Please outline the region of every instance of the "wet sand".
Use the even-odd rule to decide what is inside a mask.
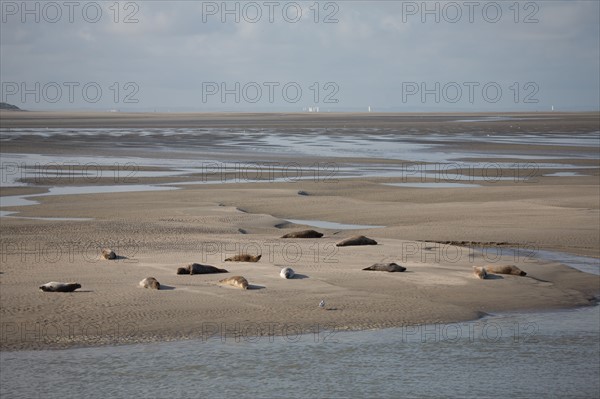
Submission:
[[[223,325],[248,331],[271,326],[276,334],[283,334],[287,324],[308,333],[317,325],[340,329],[363,329],[470,320],[492,312],[558,308],[585,305],[600,291],[600,278],[557,264],[532,259],[537,247],[600,258],[598,159],[576,156],[590,150],[576,146],[568,150],[585,175],[565,177],[539,176],[534,180],[482,181],[474,188],[414,188],[383,185],[403,181],[393,177],[365,177],[214,184],[186,184],[173,191],[141,192],[35,197],[39,205],[1,209],[26,217],[93,218],[89,221],[56,221],[1,217],[0,314],[2,321],[1,350],[54,348],[201,337],[207,328]],[[152,115],[2,113],[2,129],[46,126],[72,128],[190,127],[277,128],[282,136],[298,128],[422,129],[417,133],[466,129],[475,134],[516,130],[515,126],[549,135],[598,131],[598,114],[524,115],[530,121],[454,122],[474,115]],[[111,154],[121,156],[160,154],[149,138],[129,137],[133,146],[114,151],[107,137],[82,138],[76,134],[70,140],[58,134],[44,138],[26,135],[2,142],[2,152],[62,155]],[[319,220],[349,224],[387,226],[375,229],[353,230],[317,229],[326,235],[320,239],[281,239],[282,234],[311,226],[292,225],[284,219]],[[367,165],[374,163],[397,164],[402,160],[308,157],[289,154],[273,156],[249,151],[245,159],[307,163],[315,161]],[[472,275],[472,265],[515,264],[528,273],[528,277],[506,276],[481,281]],[[206,275],[175,275],[176,269],[194,261],[228,269],[230,274]],[[43,293],[36,288],[47,281],[78,281],[82,286],[80,293]],[[335,243],[354,234],[364,234],[379,241],[377,246],[338,248]],[[510,147],[481,143],[477,151],[526,151],[546,156],[544,146]],[[409,268],[405,273],[380,273],[360,270],[377,262],[396,262]],[[192,182],[202,176],[139,177],[135,184]],[[244,291],[218,285],[217,280],[234,275],[244,275],[253,289]],[[259,263],[230,263],[223,259],[240,252],[263,253]],[[40,185],[91,185],[89,180],[78,178],[28,182]],[[3,187],[0,196],[37,193],[45,187]],[[99,248],[110,245],[123,258],[116,261],[99,260]],[[158,291],[142,289],[136,283],[153,275],[165,289]],[[209,150],[212,136],[188,134],[187,141]],[[515,258],[502,248],[517,246],[530,249],[531,256]],[[298,279],[282,280],[278,271],[288,265],[300,275]],[[480,242],[495,249],[484,256],[473,250]],[[468,241],[466,246],[435,243],[443,241]],[[230,153],[220,152],[209,155],[226,160]],[[469,147],[475,144],[458,140],[451,145]],[[160,152],[161,156],[184,157],[195,152],[185,155]],[[317,306],[322,299],[327,303],[324,310]],[[111,184],[99,178],[94,184]],[[551,172],[574,171],[566,167]],[[137,170],[156,170],[147,166]]]

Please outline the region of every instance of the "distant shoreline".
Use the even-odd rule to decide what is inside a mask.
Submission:
[[[0,128],[31,128],[35,127],[62,128],[155,128],[174,127],[232,127],[255,128],[284,127],[297,128],[319,127],[328,128],[375,127],[379,128],[422,127],[426,124],[437,125],[452,122],[458,126],[470,128],[481,123],[498,128],[507,128],[515,123],[510,120],[497,120],[460,122],[466,118],[507,117],[519,118],[519,126],[537,128],[546,119],[559,119],[563,124],[573,125],[579,132],[581,125],[598,130],[600,125],[600,112],[476,112],[440,113],[285,113],[196,113],[106,112],[18,111],[0,110]]]

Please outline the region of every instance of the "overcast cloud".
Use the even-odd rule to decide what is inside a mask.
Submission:
[[[26,109],[97,109],[183,111],[242,110],[247,111],[296,111],[315,106],[321,110],[366,111],[369,105],[373,111],[436,111],[551,110],[599,110],[600,84],[600,8],[598,1],[526,1],[470,2],[427,2],[428,9],[439,9],[439,23],[434,14],[423,14],[422,2],[385,1],[287,2],[226,2],[227,9],[239,9],[239,23],[235,14],[223,14],[225,2],[163,1],[106,2],[28,2],[24,11],[21,1],[2,1],[0,72],[2,84],[2,100]],[[229,94],[221,96],[224,86]],[[103,14],[96,14],[98,4]]]

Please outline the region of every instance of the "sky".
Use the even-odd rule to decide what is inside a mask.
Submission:
[[[56,109],[181,112],[188,111],[248,111],[252,112],[341,111],[404,112],[551,111],[600,110],[600,2],[594,1],[328,1],[132,1],[128,2],[102,1],[1,1],[0,56],[1,100],[28,110],[52,110]]]

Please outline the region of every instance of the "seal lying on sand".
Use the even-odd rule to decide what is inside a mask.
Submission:
[[[474,275],[481,279],[486,279],[487,277],[487,275],[486,268],[478,266],[473,266],[473,271]]]
[[[396,272],[403,272],[407,269],[404,267],[395,263],[377,263],[361,270],[375,271]]]
[[[243,289],[248,289],[249,284],[248,283],[248,282],[244,277],[240,276],[233,276],[219,281],[219,283]]]
[[[228,270],[218,268],[213,266],[193,263],[185,267],[181,267],[177,269],[177,275],[186,274],[202,274],[223,273],[228,273]]]
[[[289,279],[294,277],[295,273],[292,268],[286,267],[280,271],[280,277],[285,279]]]
[[[356,236],[343,240],[335,245],[339,247],[344,246],[350,246],[371,245],[377,245],[376,241],[361,235],[362,236]]]
[[[323,234],[314,230],[304,230],[302,231],[294,232],[283,235],[281,238],[320,238],[324,235]]]
[[[225,259],[225,261],[242,262],[258,262],[261,258],[262,255],[258,255],[254,256],[247,254],[239,254],[232,257]]]
[[[72,292],[81,287],[80,283],[69,282],[71,283],[57,282],[50,282],[39,286],[39,289],[45,292]]]
[[[489,265],[485,267],[485,268],[487,272],[497,274],[507,274],[521,276],[525,276],[528,274],[527,273],[523,271],[516,266],[512,265]]]
[[[102,248],[102,258],[103,258],[107,260],[112,260],[116,259],[116,255],[115,252],[108,248]]]
[[[159,290],[160,288],[160,283],[153,277],[148,277],[139,282],[140,287],[155,289]]]

